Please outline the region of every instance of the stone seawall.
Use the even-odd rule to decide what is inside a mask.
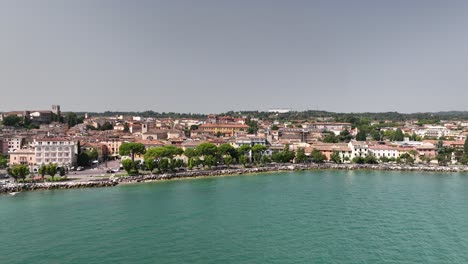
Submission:
[[[12,183],[4,185],[0,185],[0,193],[6,193],[26,191],[39,190],[64,189],[100,187],[110,187],[118,185],[120,183],[131,183],[151,181],[176,179],[181,178],[188,178],[214,176],[236,175],[286,171],[315,170],[374,170],[397,171],[414,171],[437,172],[468,172],[468,166],[445,166],[423,165],[406,165],[384,164],[368,165],[370,164],[339,164],[325,163],[323,164],[297,164],[277,165],[265,167],[251,168],[236,168],[209,170],[197,170],[172,173],[133,176],[117,177],[99,181],[87,182],[65,182],[43,183]]]
[[[110,187],[114,186],[119,183],[115,181],[97,181],[95,182],[63,182],[41,183],[12,183],[4,185],[0,185],[0,193],[7,193],[27,191],[40,190],[65,189],[81,188],[100,187]]]
[[[455,167],[449,166],[410,165],[401,165],[379,164],[375,165],[365,164],[336,164],[327,163],[323,164],[302,164],[280,165],[268,167],[250,168],[240,168],[228,169],[188,171],[176,173],[172,173],[149,175],[131,176],[116,178],[115,181],[125,183],[150,181],[159,180],[165,180],[181,178],[201,177],[212,176],[238,175],[269,172],[292,171],[323,169],[324,170],[330,169],[341,170],[374,170],[397,171],[415,171],[438,172],[468,172],[468,167],[464,166],[459,166]]]

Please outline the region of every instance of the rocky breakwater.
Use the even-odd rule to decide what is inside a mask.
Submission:
[[[64,189],[84,188],[99,187],[111,187],[116,185],[119,183],[116,181],[95,181],[93,182],[68,182],[34,183],[11,183],[3,185],[0,185],[0,193],[9,193],[26,191],[41,190]]]
[[[327,163],[325,164],[311,164],[308,169],[330,169],[353,170],[376,170],[399,171],[415,171],[438,172],[468,172],[468,166],[449,166],[427,165],[423,164],[411,165],[387,164],[337,164]]]
[[[181,178],[204,177],[235,175],[249,174],[282,171],[302,170],[306,170],[312,168],[308,165],[302,164],[294,164],[292,165],[282,165],[265,167],[251,168],[231,168],[227,169],[205,170],[199,170],[187,171],[175,173],[166,173],[162,174],[148,175],[131,176],[116,178],[112,180],[123,183],[141,182],[159,180],[167,180]]]
[[[398,171],[415,171],[438,172],[468,172],[468,167],[464,166],[446,166],[424,165],[408,165],[386,164],[377,164],[373,165],[369,164],[345,164],[324,163],[320,164],[294,164],[278,165],[254,168],[236,168],[207,170],[197,170],[174,173],[169,173],[149,175],[130,176],[117,178],[111,180],[122,183],[130,183],[163,180],[167,180],[181,178],[204,177],[250,174],[282,171],[319,170],[333,169],[338,170],[375,170]]]

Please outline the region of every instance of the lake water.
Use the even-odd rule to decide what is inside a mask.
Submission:
[[[0,196],[0,263],[243,263],[468,263],[468,175],[408,172],[351,171],[309,171],[298,172],[192,179],[118,186],[110,188],[41,191]]]

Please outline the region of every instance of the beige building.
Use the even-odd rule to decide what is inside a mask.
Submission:
[[[119,140],[109,140],[105,141],[101,141],[101,143],[105,145],[107,148],[107,152],[110,158],[113,157],[118,157],[119,155],[119,151],[120,147],[123,142]]]
[[[35,153],[33,149],[17,149],[10,152],[9,151],[10,159],[10,165],[19,165],[17,164],[27,165],[31,167],[35,165],[36,165],[36,157]]]

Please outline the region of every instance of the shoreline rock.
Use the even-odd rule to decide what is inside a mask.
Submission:
[[[209,170],[197,170],[169,173],[149,175],[129,176],[108,179],[100,181],[74,182],[29,183],[11,183],[4,185],[0,185],[0,193],[6,193],[27,191],[40,190],[64,189],[85,188],[108,187],[112,187],[121,183],[124,184],[155,181],[187,178],[208,177],[253,174],[260,173],[290,171],[319,170],[369,170],[392,171],[411,171],[434,172],[468,172],[468,166],[443,166],[421,165],[374,164],[376,165],[366,164],[342,164],[325,163],[321,164],[281,164],[272,166],[251,168],[232,168]]]
[[[98,181],[94,182],[68,182],[34,183],[11,183],[3,185],[0,185],[0,194],[3,193],[21,192],[26,191],[43,190],[66,189],[86,188],[103,187],[112,187],[118,184],[118,182],[112,181]]]

